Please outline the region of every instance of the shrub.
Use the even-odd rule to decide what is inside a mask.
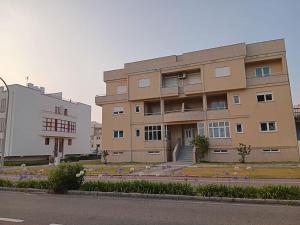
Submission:
[[[248,145],[248,146],[242,143],[239,143],[239,147],[237,147],[238,155],[240,155],[241,158],[238,160],[242,163],[245,163],[246,157],[248,155],[250,155],[251,151],[251,145]]]
[[[68,191],[66,190],[78,190],[83,182],[84,178],[84,173],[83,166],[80,164],[63,163],[49,171],[49,188],[56,193],[64,193]]]
[[[82,185],[80,189],[84,191],[90,191],[113,192],[117,192],[134,193],[157,194],[162,194],[183,195],[195,195],[194,190],[192,185],[188,183],[162,183],[158,182],[140,181],[123,181],[117,182],[97,181],[89,181],[91,182],[86,182]]]
[[[201,136],[198,135],[192,142],[192,144],[196,149],[196,162],[200,162],[208,152],[209,146],[209,141],[207,137]]]
[[[22,181],[17,181],[15,184],[16,187],[21,188],[27,188],[44,189],[48,189],[49,187],[49,182],[46,180],[24,180]]]
[[[10,180],[0,179],[0,187],[12,187],[13,185],[13,184]]]

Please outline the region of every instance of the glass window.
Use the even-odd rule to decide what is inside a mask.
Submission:
[[[265,96],[266,101],[272,101],[273,100],[272,95],[271,93],[267,94]]]
[[[140,106],[136,105],[138,106],[135,106],[135,112],[138,113],[140,112]]]
[[[268,127],[267,123],[260,123],[261,131],[268,131]]]
[[[113,108],[113,115],[117,115],[125,113],[124,112],[124,107],[118,106],[117,106]]]
[[[198,134],[198,135],[204,137],[205,135],[205,124],[203,122],[199,122],[198,124],[197,122]]]
[[[240,104],[240,96],[236,95],[234,96],[233,97],[234,104]]]
[[[68,145],[71,146],[72,144],[72,139],[68,139]]]
[[[263,67],[258,67],[255,69],[255,73],[256,77],[266,77],[270,75],[270,70],[269,66],[265,66]]]
[[[275,131],[277,130],[277,126],[276,122],[272,121],[270,122],[262,122],[260,123],[261,131],[264,132],[270,132]]]
[[[150,79],[140,79],[138,82],[138,87],[143,88],[141,87],[146,87],[150,86]]]
[[[265,76],[269,76],[270,74],[270,70],[268,66],[264,67],[263,68],[263,75]]]
[[[243,133],[243,129],[242,124],[236,124],[236,132],[239,133]]]
[[[276,130],[276,126],[275,122],[270,122],[268,123],[269,125],[269,131],[275,131]]]
[[[210,122],[209,125],[209,137],[212,138],[230,138],[230,131],[229,122]]]
[[[45,145],[49,145],[50,141],[50,138],[45,138]]]
[[[230,76],[231,72],[231,71],[230,67],[224,67],[220,68],[215,68],[215,76],[218,77]]]
[[[263,95],[257,95],[257,101],[260,102],[264,102],[265,100],[265,96]]]
[[[145,140],[161,140],[161,126],[159,125],[157,126],[145,126]]]
[[[259,66],[259,68],[256,68],[255,72],[256,70],[256,77],[262,77],[262,70]]]
[[[136,129],[135,132],[136,130],[136,137],[140,137],[140,129]]]
[[[273,94],[270,92],[261,92],[263,93],[259,93],[255,94],[257,95],[257,100],[258,102],[262,102],[273,101]]]

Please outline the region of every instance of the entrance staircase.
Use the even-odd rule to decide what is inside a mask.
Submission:
[[[193,160],[193,156],[192,158],[193,152],[193,147],[191,146],[182,146],[182,147],[179,154],[177,161],[192,162]]]

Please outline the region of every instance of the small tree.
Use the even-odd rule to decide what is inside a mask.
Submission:
[[[107,164],[107,157],[109,154],[107,150],[103,150],[103,156],[104,164]]]
[[[248,146],[242,143],[239,143],[239,147],[237,147],[238,155],[240,155],[241,158],[238,160],[242,163],[245,163],[246,156],[249,155],[250,155],[251,149],[251,145],[248,145]]]
[[[208,138],[204,136],[199,136],[199,135],[192,141],[192,145],[196,148],[196,161],[197,163],[201,161],[208,152],[209,146],[209,142]]]

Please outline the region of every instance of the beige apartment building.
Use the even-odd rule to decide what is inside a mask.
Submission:
[[[106,85],[106,95],[95,97],[96,104],[102,107],[103,149],[109,151],[109,161],[161,162],[182,160],[193,161],[193,148],[190,142],[198,135],[204,135],[208,137],[210,146],[205,160],[213,162],[227,162],[238,161],[239,157],[236,148],[240,142],[252,146],[252,151],[246,160],[255,162],[286,161],[299,161],[299,154],[288,73],[284,39],[249,44],[241,43],[233,45],[209,49],[130,63],[126,63],[122,69],[103,72]]]

